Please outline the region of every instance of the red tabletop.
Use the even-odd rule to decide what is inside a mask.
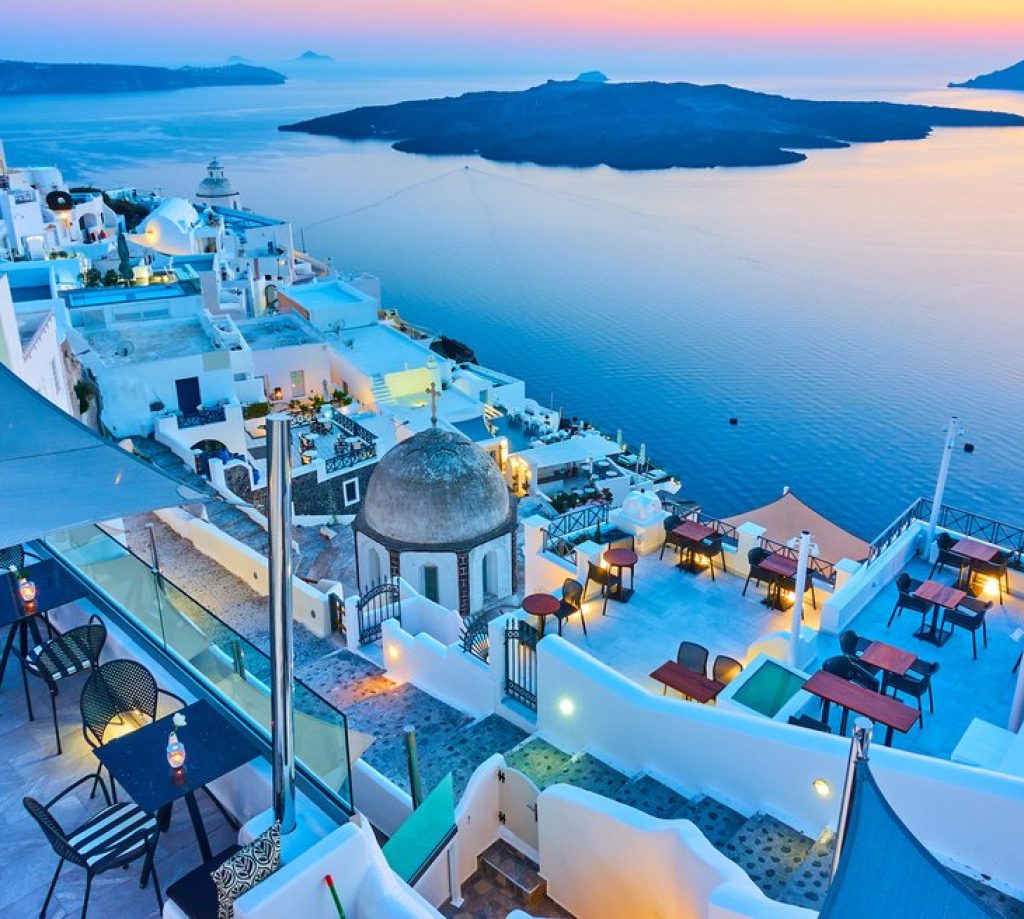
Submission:
[[[960,540],[952,547],[952,551],[974,561],[987,562],[992,560],[999,552],[999,548],[988,544],[982,543],[972,539],[966,538]]]
[[[651,678],[670,688],[674,689],[702,704],[714,699],[725,688],[725,684],[711,679],[681,666],[675,661],[666,661],[650,674]]]
[[[968,592],[930,580],[925,580],[914,592],[914,596],[948,609],[955,609],[965,598]]]
[[[897,700],[823,671],[818,671],[804,684],[803,689],[821,698],[839,705],[865,716],[872,720],[905,733],[918,721],[918,711]]]
[[[611,567],[621,568],[635,566],[638,560],[638,556],[636,552],[629,549],[620,548],[618,549],[609,549],[604,552],[604,561]]]
[[[758,563],[760,567],[767,570],[784,577],[791,577],[795,575],[797,570],[797,561],[793,559],[778,553],[773,553]]]
[[[525,597],[522,602],[522,607],[525,612],[542,618],[548,615],[554,614],[560,607],[560,600],[551,594],[541,593],[535,593]]]
[[[697,521],[685,521],[673,529],[673,533],[683,538],[696,542],[700,542],[716,534],[716,532],[713,528]]]
[[[873,641],[859,657],[861,661],[880,668],[890,673],[901,676],[905,674],[917,659],[916,655],[881,641]]]

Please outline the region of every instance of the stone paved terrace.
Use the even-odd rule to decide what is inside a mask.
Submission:
[[[585,637],[577,616],[563,626],[563,637],[651,691],[661,693],[661,686],[648,678],[652,669],[675,656],[680,640],[699,642],[710,650],[709,663],[720,653],[745,661],[750,644],[770,632],[789,629],[790,613],[770,610],[761,603],[765,593],[752,582],[745,598],[741,596],[744,578],[717,570],[714,583],[706,570],[696,575],[676,568],[669,551],[661,561],[656,554],[641,558],[636,570],[636,594],[625,604],[609,600],[605,617],[601,615],[602,602],[593,584],[588,592],[593,598],[584,605],[588,632]],[[970,634],[959,629],[942,648],[912,637],[920,623],[920,616],[907,611],[887,629],[886,624],[898,592],[892,582],[854,619],[850,626],[862,636],[886,641],[941,665],[934,679],[935,716],[925,708],[925,728],[915,727],[906,735],[896,735],[893,746],[948,758],[974,716],[1004,727],[1007,723],[1014,685],[1013,664],[1024,646],[1024,604],[1017,576],[1016,596],[1006,596],[1003,607],[997,603],[987,618],[989,645],[987,650],[978,634],[978,661],[972,660]],[[839,653],[838,640],[824,635],[818,641],[818,656],[808,672],[818,669],[822,660]],[[817,629],[820,615],[811,605],[809,592],[806,597],[804,626]],[[916,559],[906,569],[914,578],[925,579],[930,566]],[[830,594],[821,586],[816,588],[819,607]],[[821,705],[813,701],[804,710],[818,717]],[[833,705],[832,728],[838,731],[840,714]],[[738,570],[738,560],[727,554],[727,565]],[[948,571],[936,578],[951,583],[954,575]],[[550,631],[557,627],[553,620],[546,625]]]

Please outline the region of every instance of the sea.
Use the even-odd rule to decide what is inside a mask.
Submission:
[[[58,164],[70,182],[155,189],[190,197],[212,157],[220,157],[248,208],[292,220],[298,241],[342,271],[367,271],[382,278],[384,302],[408,320],[470,344],[483,364],[526,379],[530,396],[623,437],[683,481],[682,492],[716,515],[736,514],[777,498],[785,487],[841,525],[870,540],[916,497],[933,493],[948,417],[957,415],[973,452],[958,450],[952,460],[946,503],[1024,525],[1024,128],[941,129],[925,140],[810,151],[807,162],[784,167],[638,172],[499,164],[472,157],[429,157],[396,152],[382,142],[354,142],[277,132],[278,125],[357,106],[537,84],[546,76],[338,75],[294,78],[283,86],[199,89],[164,93],[0,98],[0,135],[12,165]],[[940,78],[832,85],[806,78],[742,83],[755,89],[811,98],[876,99],[1024,112],[1024,94],[944,89]]]

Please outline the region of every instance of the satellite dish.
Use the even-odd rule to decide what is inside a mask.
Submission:
[[[132,354],[134,350],[134,343],[129,341],[123,341],[118,346],[115,353],[119,356],[126,357]]]
[[[71,196],[67,191],[56,190],[49,192],[46,196],[45,201],[48,208],[52,211],[69,211],[74,209],[74,202]]]
[[[345,325],[345,319],[342,318],[337,320],[330,325],[330,331],[335,334],[339,334]]]

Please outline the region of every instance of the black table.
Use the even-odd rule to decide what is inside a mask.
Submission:
[[[80,582],[52,559],[44,559],[22,569],[28,579],[35,584],[37,592],[35,601],[37,613],[33,615],[26,615],[19,597],[17,580],[10,571],[4,571],[0,576],[0,626],[10,626],[0,663],[0,685],[2,683],[6,667],[15,638],[20,637],[20,653],[23,660],[29,651],[28,638],[30,632],[35,646],[41,643],[38,621],[39,616],[46,612],[87,596],[87,592]]]
[[[173,713],[106,743],[96,749],[95,754],[114,779],[140,808],[156,817],[160,831],[166,831],[169,826],[173,804],[183,797],[193,824],[203,863],[213,858],[195,796],[196,791],[260,755],[258,746],[223,716],[208,701],[202,700],[187,706],[179,712],[188,720],[186,726],[176,730],[173,723]],[[186,762],[180,773],[173,773],[166,759],[168,735],[175,730],[179,741],[186,747]],[[148,878],[148,865],[144,872]]]

